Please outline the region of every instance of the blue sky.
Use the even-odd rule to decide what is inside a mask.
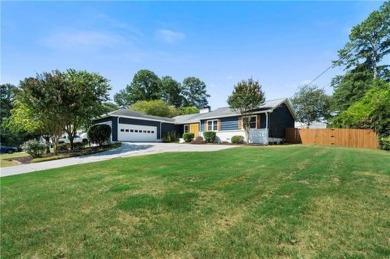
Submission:
[[[337,59],[337,50],[343,47],[347,41],[350,29],[361,22],[374,10],[378,9],[383,2],[375,1],[311,2],[307,1],[243,2],[175,2],[83,1],[54,2],[46,1],[22,2],[1,1],[1,83],[17,84],[21,80],[39,73],[56,69],[63,70],[70,68],[98,73],[110,80],[112,86],[111,97],[130,83],[135,73],[142,68],[154,71],[160,77],[168,75],[180,82],[187,76],[196,76],[206,83],[208,92],[211,96],[209,103],[213,109],[227,105],[226,101],[236,82],[252,77],[261,83],[267,99],[290,97],[296,92],[299,86],[309,82],[331,65],[331,61]],[[339,67],[327,72],[314,83],[331,93],[330,80],[334,76],[343,72]]]

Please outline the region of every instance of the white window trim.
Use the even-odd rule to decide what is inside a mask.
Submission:
[[[204,131],[219,131],[218,130],[218,119],[213,119],[215,120],[207,120],[206,122],[206,126],[207,130]],[[211,130],[209,128],[209,122],[211,122]],[[216,129],[214,130],[214,126],[216,126]]]
[[[254,117],[255,119],[255,128],[251,128],[251,126],[250,129],[257,129],[258,127],[257,115],[252,115],[248,116],[244,116],[243,119],[243,127],[244,125],[244,120],[245,118],[249,118],[249,122],[250,120],[250,119]],[[250,125],[250,123],[248,124]]]

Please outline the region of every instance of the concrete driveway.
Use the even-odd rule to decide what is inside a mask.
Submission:
[[[95,154],[77,157],[30,164],[20,165],[9,167],[1,168],[0,177],[28,173],[43,170],[63,167],[73,165],[97,162],[117,158],[160,153],[171,152],[192,152],[215,151],[236,147],[232,145],[203,145],[187,144],[165,143],[123,143],[123,145],[116,149]]]

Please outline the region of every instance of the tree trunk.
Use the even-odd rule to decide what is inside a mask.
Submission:
[[[52,136],[52,141],[54,145],[53,144],[53,149],[54,155],[58,155],[58,143],[60,136],[54,136],[53,138]]]
[[[46,152],[48,155],[50,152],[50,137],[49,136],[45,136],[44,138],[46,142],[47,145]]]
[[[74,135],[73,134],[69,134],[68,132],[68,137],[70,144],[70,151],[73,151],[74,147]]]

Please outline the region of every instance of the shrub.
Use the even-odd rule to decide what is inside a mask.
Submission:
[[[83,149],[84,148],[84,144],[79,142],[76,143],[75,144],[74,142],[73,147],[75,151],[79,151]]]
[[[162,140],[164,142],[170,143],[173,142],[178,142],[179,138],[176,131],[170,131],[166,133],[165,134],[165,135]]]
[[[191,141],[191,144],[204,144],[204,141],[202,137],[200,136],[197,137]]]
[[[208,143],[214,143],[216,138],[216,132],[210,131],[206,131],[203,133],[205,140],[205,142]]]
[[[36,140],[29,140],[22,145],[22,148],[23,150],[34,158],[40,157],[45,153],[47,146],[45,143],[42,143]]]
[[[236,135],[231,138],[231,143],[236,144],[243,144],[244,142],[244,137],[240,135]]]
[[[386,137],[384,137],[380,138],[379,144],[380,142],[380,148],[383,150],[390,150],[390,136]]]
[[[88,139],[84,139],[86,138],[82,139],[82,143],[84,147],[85,146],[89,143]]]
[[[184,133],[183,136],[184,141],[188,143],[189,142],[191,142],[194,138],[194,133],[188,132],[186,133]]]
[[[70,145],[65,143],[60,143],[59,145],[58,143],[57,150],[58,151],[60,152],[63,151],[61,152],[65,151],[65,152],[69,150]]]
[[[97,144],[100,146],[105,142],[109,140],[111,133],[111,128],[109,125],[103,124],[97,124],[90,127],[87,134],[90,142]]]

